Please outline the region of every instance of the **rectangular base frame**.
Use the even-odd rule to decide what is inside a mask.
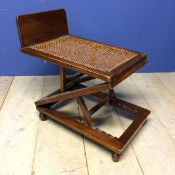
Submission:
[[[117,83],[113,83],[106,82],[92,87],[86,87],[80,83],[95,79],[92,77],[88,76],[81,73],[77,73],[71,76],[67,77],[65,72],[65,68],[60,68],[60,89],[50,94],[43,98],[42,98],[35,102],[36,107],[40,114],[40,120],[46,120],[48,116],[53,119],[59,123],[86,137],[91,140],[109,149],[112,153],[112,157],[113,161],[118,161],[120,155],[124,150],[141,127],[143,125],[144,125],[150,112],[149,110],[143,108],[125,101],[116,97],[115,93],[113,89],[113,84],[116,86]],[[132,114],[136,117],[133,121],[120,137],[118,138],[107,133],[97,128],[93,128],[93,122],[90,116],[94,113],[104,105],[104,104],[108,103],[114,107],[115,107]],[[57,111],[54,109],[52,107],[59,102],[64,100],[76,98],[83,115],[84,119],[87,122],[84,124],[74,119],[70,116]],[[100,99],[100,102],[90,109],[88,109],[82,96],[86,96],[89,95]],[[124,74],[121,78],[122,80],[131,74],[127,72],[127,76]],[[101,92],[106,90],[110,93]]]

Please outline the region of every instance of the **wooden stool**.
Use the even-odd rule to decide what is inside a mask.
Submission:
[[[41,120],[45,120],[48,116],[61,124],[109,149],[113,153],[112,155],[113,161],[118,161],[120,155],[140,128],[145,122],[150,111],[148,110],[117,98],[113,89],[117,85],[141,67],[147,62],[145,54],[117,47],[111,46],[69,35],[65,10],[54,10],[56,11],[51,11],[17,16],[17,23],[21,45],[21,51],[27,54],[32,55],[51,62],[60,65],[60,89],[35,102],[37,110],[39,111]],[[115,107],[135,115],[135,118],[129,126],[119,138],[113,136],[97,128],[93,128],[93,122],[90,116],[107,103]],[[63,100],[71,99],[76,98],[86,123],[84,124],[64,114],[53,109],[53,106]],[[98,98],[100,102],[90,109],[87,108],[83,96],[87,96],[88,95]],[[88,88],[81,83],[97,78],[102,80],[105,82]],[[71,76],[66,75],[66,69],[71,69],[79,73],[77,73]]]

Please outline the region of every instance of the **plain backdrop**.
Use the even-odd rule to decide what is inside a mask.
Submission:
[[[64,8],[67,12],[68,21],[70,34],[76,35],[105,43],[145,52],[148,56],[149,63],[139,71],[144,72],[168,72],[175,71],[175,0],[161,0],[157,1],[153,0],[109,0],[60,0],[1,0],[0,3],[0,75],[40,75],[57,74],[59,70],[57,66],[33,57],[20,53],[19,50],[20,46],[17,32],[15,19],[16,15],[35,12]]]

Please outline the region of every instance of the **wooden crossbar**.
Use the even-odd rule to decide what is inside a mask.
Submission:
[[[71,81],[66,84],[66,87],[71,87],[79,84],[84,82],[89,81],[93,79],[94,79],[94,77],[86,76],[88,75],[84,75],[80,77]]]
[[[94,106],[89,110],[89,114],[92,115],[93,114],[98,110],[109,101],[110,97],[108,96],[106,97],[99,103]]]
[[[75,80],[85,75],[82,73],[76,73],[72,75],[67,75],[66,78],[66,82],[74,81]]]
[[[125,111],[136,115],[142,113],[146,114],[147,115],[151,114],[150,113],[150,112],[151,111],[146,109],[131,103],[116,97],[114,98],[116,99],[112,101],[111,104],[112,105]],[[108,94],[101,92],[97,92],[99,93],[95,93],[91,95],[94,96],[98,98],[103,99],[109,96],[108,95]]]
[[[78,103],[83,114],[83,116],[88,125],[88,126],[92,126],[91,123],[91,117],[87,109],[87,107],[84,101],[83,96],[82,98],[81,96],[77,98]]]
[[[68,91],[60,94],[59,95],[55,95],[48,97],[43,98],[35,102],[35,105],[38,106],[47,104],[60,101],[63,100],[69,99],[77,97],[91,94],[102,91],[107,90],[109,90],[111,87],[109,83],[105,83],[91,87],[84,88],[72,91]]]

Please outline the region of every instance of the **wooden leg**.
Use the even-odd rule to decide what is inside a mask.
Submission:
[[[66,76],[66,69],[64,67],[60,66],[60,88],[63,93],[65,90]]]
[[[114,162],[118,162],[120,157],[120,154],[114,153],[112,153],[112,158]]]

